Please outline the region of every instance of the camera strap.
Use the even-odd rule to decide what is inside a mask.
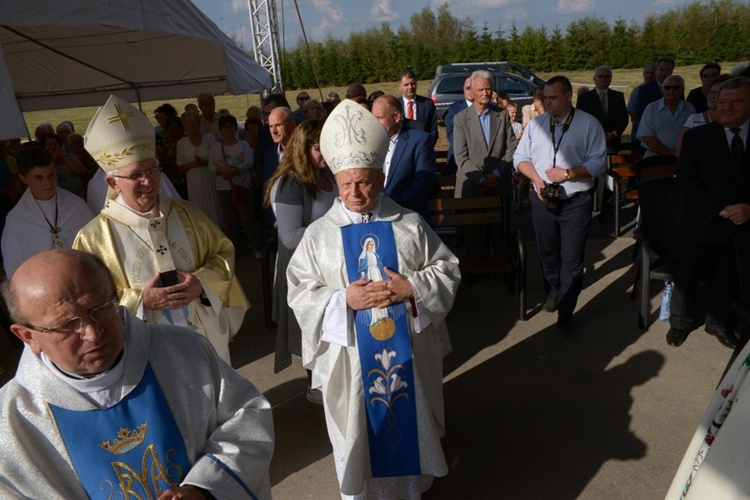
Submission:
[[[563,138],[565,134],[568,130],[574,116],[576,108],[572,107],[563,125],[561,136],[557,142],[555,142],[555,135],[556,123],[554,118],[551,114],[549,123],[552,140],[554,153],[553,158],[552,168],[556,168],[556,156]]]

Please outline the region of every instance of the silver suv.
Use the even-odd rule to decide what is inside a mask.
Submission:
[[[429,96],[435,105],[438,118],[444,119],[448,107],[455,102],[463,98],[463,83],[472,71],[479,69],[488,69],[485,67],[473,67],[470,71],[442,73],[437,75],[429,90]],[[532,91],[540,86],[512,73],[493,71],[493,90],[507,92],[511,101],[519,105],[519,111],[522,106],[533,102],[531,95]]]

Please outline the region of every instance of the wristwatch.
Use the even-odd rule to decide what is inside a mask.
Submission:
[[[565,180],[569,180],[571,179],[570,170],[568,169],[566,169],[564,174]]]

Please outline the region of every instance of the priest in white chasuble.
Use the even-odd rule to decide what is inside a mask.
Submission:
[[[106,180],[110,190],[102,212],[81,230],[74,243],[74,248],[98,255],[105,261],[114,276],[120,302],[136,316],[150,323],[183,326],[205,335],[222,358],[229,363],[228,342],[240,328],[249,303],[234,272],[234,246],[216,225],[199,209],[190,203],[159,194],[160,180],[158,163],[156,159],[153,128],[144,114],[125,101],[111,95],[105,105],[97,111],[86,132],[86,148],[107,174]]]
[[[177,326],[144,324],[117,303],[115,283],[104,263],[95,255],[62,248],[35,255],[22,264],[11,279],[3,283],[2,292],[13,322],[10,329],[25,345],[15,377],[0,389],[0,498],[65,499],[271,499],[269,468],[274,446],[273,420],[270,404],[252,383],[222,361],[205,338]]]
[[[288,266],[288,300],[302,328],[302,364],[312,371],[312,387],[322,390],[325,416],[342,498],[416,499],[431,486],[434,477],[445,476],[448,471],[440,441],[445,432],[442,386],[442,359],[451,349],[445,319],[451,308],[460,281],[459,262],[419,214],[400,206],[382,193],[384,178],[382,170],[389,143],[388,133],[373,115],[350,99],[339,104],[326,121],[320,137],[321,150],[336,179],[340,196],[326,215],[309,226]]]

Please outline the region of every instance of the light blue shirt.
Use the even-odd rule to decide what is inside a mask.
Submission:
[[[691,103],[681,100],[678,101],[676,113],[673,115],[670,109],[664,104],[664,98],[649,104],[645,109],[637,132],[637,138],[641,139],[646,136],[655,137],[667,147],[673,150],[676,148],[678,137],[688,117],[695,113],[695,109]],[[648,149],[648,146],[642,142],[643,147]],[[651,154],[655,154],[652,150]]]
[[[547,183],[551,183],[545,172],[552,167],[555,156],[554,147],[556,143],[560,142],[556,157],[556,167],[567,169],[584,166],[592,177],[585,179],[572,179],[562,183],[568,197],[580,192],[587,191],[593,187],[594,179],[604,174],[606,170],[606,142],[604,132],[597,119],[585,112],[577,110],[566,132],[560,141],[561,134],[567,115],[560,123],[556,123],[554,142],[550,132],[550,115],[545,113],[533,119],[528,125],[514,154],[514,165],[517,169],[519,164],[525,161],[531,163],[539,176]]]

